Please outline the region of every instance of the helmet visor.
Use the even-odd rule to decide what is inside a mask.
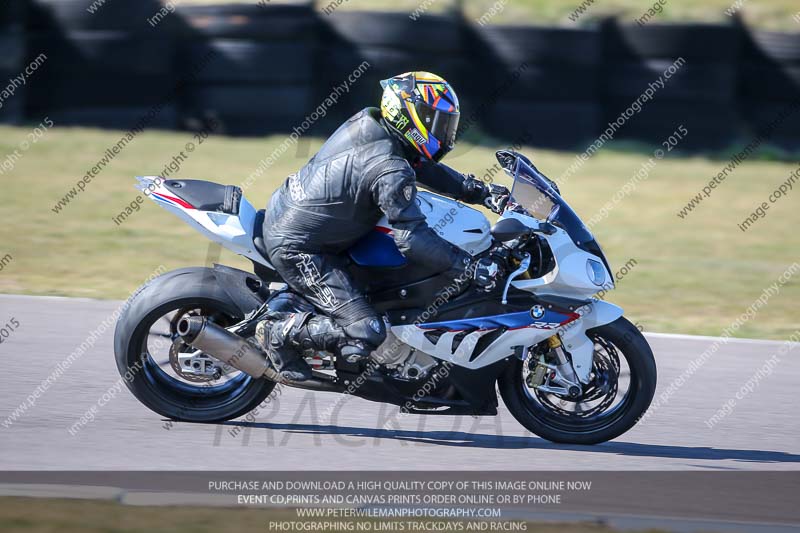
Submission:
[[[461,113],[457,111],[451,111],[437,110],[423,102],[419,102],[416,106],[417,115],[427,129],[429,133],[439,141],[442,156],[451,150],[455,143],[456,135]]]

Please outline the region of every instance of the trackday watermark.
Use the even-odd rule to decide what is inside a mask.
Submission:
[[[736,406],[759,388],[763,382],[773,374],[775,369],[780,363],[785,355],[798,346],[800,342],[800,330],[794,332],[788,340],[781,345],[779,349],[766,360],[736,392],[733,396],[723,403],[719,409],[703,423],[710,429],[714,427],[733,412]]]
[[[372,66],[368,61],[362,61],[347,77],[343,82],[333,87],[331,91],[312,113],[306,116],[302,122],[293,128],[291,134],[266,157],[260,160],[255,170],[240,184],[240,188],[245,191],[270,168],[293,146],[297,145],[299,139],[305,133],[320,119],[325,117],[330,109],[337,104],[342,95],[349,93],[352,87]]]
[[[58,380],[65,373],[92,348],[93,348],[106,332],[113,328],[120,316],[130,305],[139,292],[138,288],[123,304],[119,306],[92,330],[82,342],[68,356],[58,363],[46,378],[42,380],[28,396],[0,425],[7,429],[24,416],[27,411],[35,406],[38,401]],[[162,264],[146,278],[145,284],[151,281],[166,271],[166,267]]]
[[[721,336],[717,339],[697,357],[689,363],[682,373],[671,382],[661,394],[654,398],[650,408],[640,419],[639,424],[643,423],[662,407],[668,404],[671,399],[719,350],[723,346],[728,343],[731,337],[743,326],[757,315],[759,311],[769,303],[770,299],[776,296],[781,292],[781,288],[789,282],[796,274],[800,273],[800,263],[795,262],[784,270],[774,283],[762,290],[761,295],[756,299],[728,326],[722,331]]]
[[[800,178],[800,166],[791,173],[789,177],[769,194],[766,201],[761,202],[741,223],[737,224],[738,228],[743,232],[747,231],[758,221],[765,218],[771,206],[776,203],[782,198],[787,197],[790,192],[792,192],[795,184]]]
[[[21,73],[13,78],[8,79],[8,83],[0,91],[0,110],[9,99],[13,97],[19,87],[26,85],[29,78],[44,64],[47,59],[46,54],[40,53],[37,57],[32,60],[26,67],[24,67]]]
[[[572,163],[555,181],[558,185],[562,185],[576,172],[598,151],[608,142],[613,139],[617,131],[621,128],[631,119],[642,111],[644,105],[654,99],[658,91],[664,88],[666,84],[687,62],[683,57],[679,57],[668,66],[657,79],[649,83],[646,89],[624,110],[618,115],[616,119],[608,123],[606,128],[600,136],[587,147],[585,151],[577,155]]]
[[[47,133],[49,129],[53,127],[54,123],[49,117],[44,117],[41,123],[33,128],[27,133],[25,138],[17,144],[17,147],[0,162],[0,175],[13,171],[17,164],[23,157],[25,153],[33,146],[39,142]]]

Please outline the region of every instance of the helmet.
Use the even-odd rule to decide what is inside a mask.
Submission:
[[[381,114],[391,128],[397,132],[412,146],[425,157],[438,162],[454,147],[460,112],[458,99],[452,87],[440,76],[427,72],[418,71],[405,73],[380,82],[384,90],[381,105]]]

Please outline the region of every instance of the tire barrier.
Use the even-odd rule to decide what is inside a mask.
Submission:
[[[784,113],[790,112],[800,104],[800,34],[795,33],[791,34],[763,31],[748,31],[744,28],[745,42],[739,74],[739,83],[741,111],[753,135],[768,137],[769,141],[780,146],[797,148],[800,143],[800,112],[792,112],[790,116],[783,117]]]
[[[524,139],[529,144],[557,148],[575,148],[596,136],[602,115],[598,104],[600,81],[601,52],[600,32],[597,28],[580,29],[507,26],[477,26],[472,29],[474,54],[485,66],[487,80],[503,80],[498,87],[483,83],[489,92],[478,95],[479,99],[491,103],[482,114],[481,121],[490,134],[507,139]]]
[[[177,127],[175,103],[170,101],[170,95],[176,83],[174,68],[175,39],[173,31],[158,31],[169,28],[166,22],[163,28],[154,28],[146,22],[163,7],[157,0],[142,0],[135,2],[108,2],[100,4],[91,0],[37,0],[32,4],[27,59],[30,63],[42,54],[48,58],[28,83],[27,113],[34,118],[47,115],[58,125],[83,125],[127,129],[140,124],[144,127],[169,129]],[[159,106],[157,113],[142,121],[155,106]]]
[[[738,113],[736,85],[740,40],[740,33],[736,27],[701,24],[648,25],[644,26],[607,21],[603,26],[603,55],[602,98],[605,124],[615,122],[633,103],[635,112],[615,134],[616,138],[636,140],[659,144],[682,124],[688,131],[688,135],[681,143],[681,149],[722,148],[737,139],[741,129]]]
[[[320,15],[324,23],[319,54],[323,82],[317,93],[318,98],[322,98],[343,81],[366,60],[370,66],[364,74],[352,87],[348,94],[338,103],[334,113],[326,120],[332,126],[369,105],[379,105],[382,90],[379,82],[394,75],[414,70],[431,71],[444,77],[457,87],[465,86],[464,77],[467,61],[464,55],[464,37],[460,20],[453,16],[439,15],[423,15],[414,20],[404,13],[352,12],[338,9],[329,15]]]
[[[194,129],[213,121],[219,125],[219,132],[234,135],[259,135],[290,130],[302,121],[313,105],[314,70],[317,32],[317,17],[310,3],[285,5],[180,6],[177,12],[184,24],[179,55],[179,65],[203,64],[186,88],[183,98],[182,114],[184,126]]]
[[[0,4],[0,123],[14,124],[20,122],[23,118],[26,93],[25,86],[13,82],[23,68],[26,47],[25,42],[25,5],[22,0],[8,0]]]
[[[520,141],[537,146],[570,149],[583,148],[615,122],[614,137],[659,144],[682,124],[689,132],[678,149],[716,149],[760,135],[789,149],[800,149],[800,34],[750,30],[738,20],[730,25],[694,24],[629,24],[607,19],[596,26],[575,28],[530,26],[478,25],[454,13],[419,15],[338,10],[317,12],[312,1],[213,5],[175,5],[157,0],[122,1],[74,0],[6,0],[0,3],[0,86],[42,53],[48,60],[14,96],[0,103],[0,122],[17,122],[49,115],[56,123],[124,128],[158,105],[149,127],[201,129],[213,121],[217,132],[238,135],[257,135],[290,131],[302,123],[303,131],[325,136],[360,108],[380,102],[380,80],[409,70],[428,70],[444,76],[458,89],[463,111],[461,135],[474,138],[484,131],[503,141]],[[365,61],[369,66],[312,121],[304,120]]]

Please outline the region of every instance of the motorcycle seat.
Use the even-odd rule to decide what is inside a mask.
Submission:
[[[238,215],[242,191],[238,186],[224,185],[208,181],[184,179],[180,180],[166,180],[163,185],[176,196],[188,203],[196,209],[206,211],[218,211],[232,215]]]

